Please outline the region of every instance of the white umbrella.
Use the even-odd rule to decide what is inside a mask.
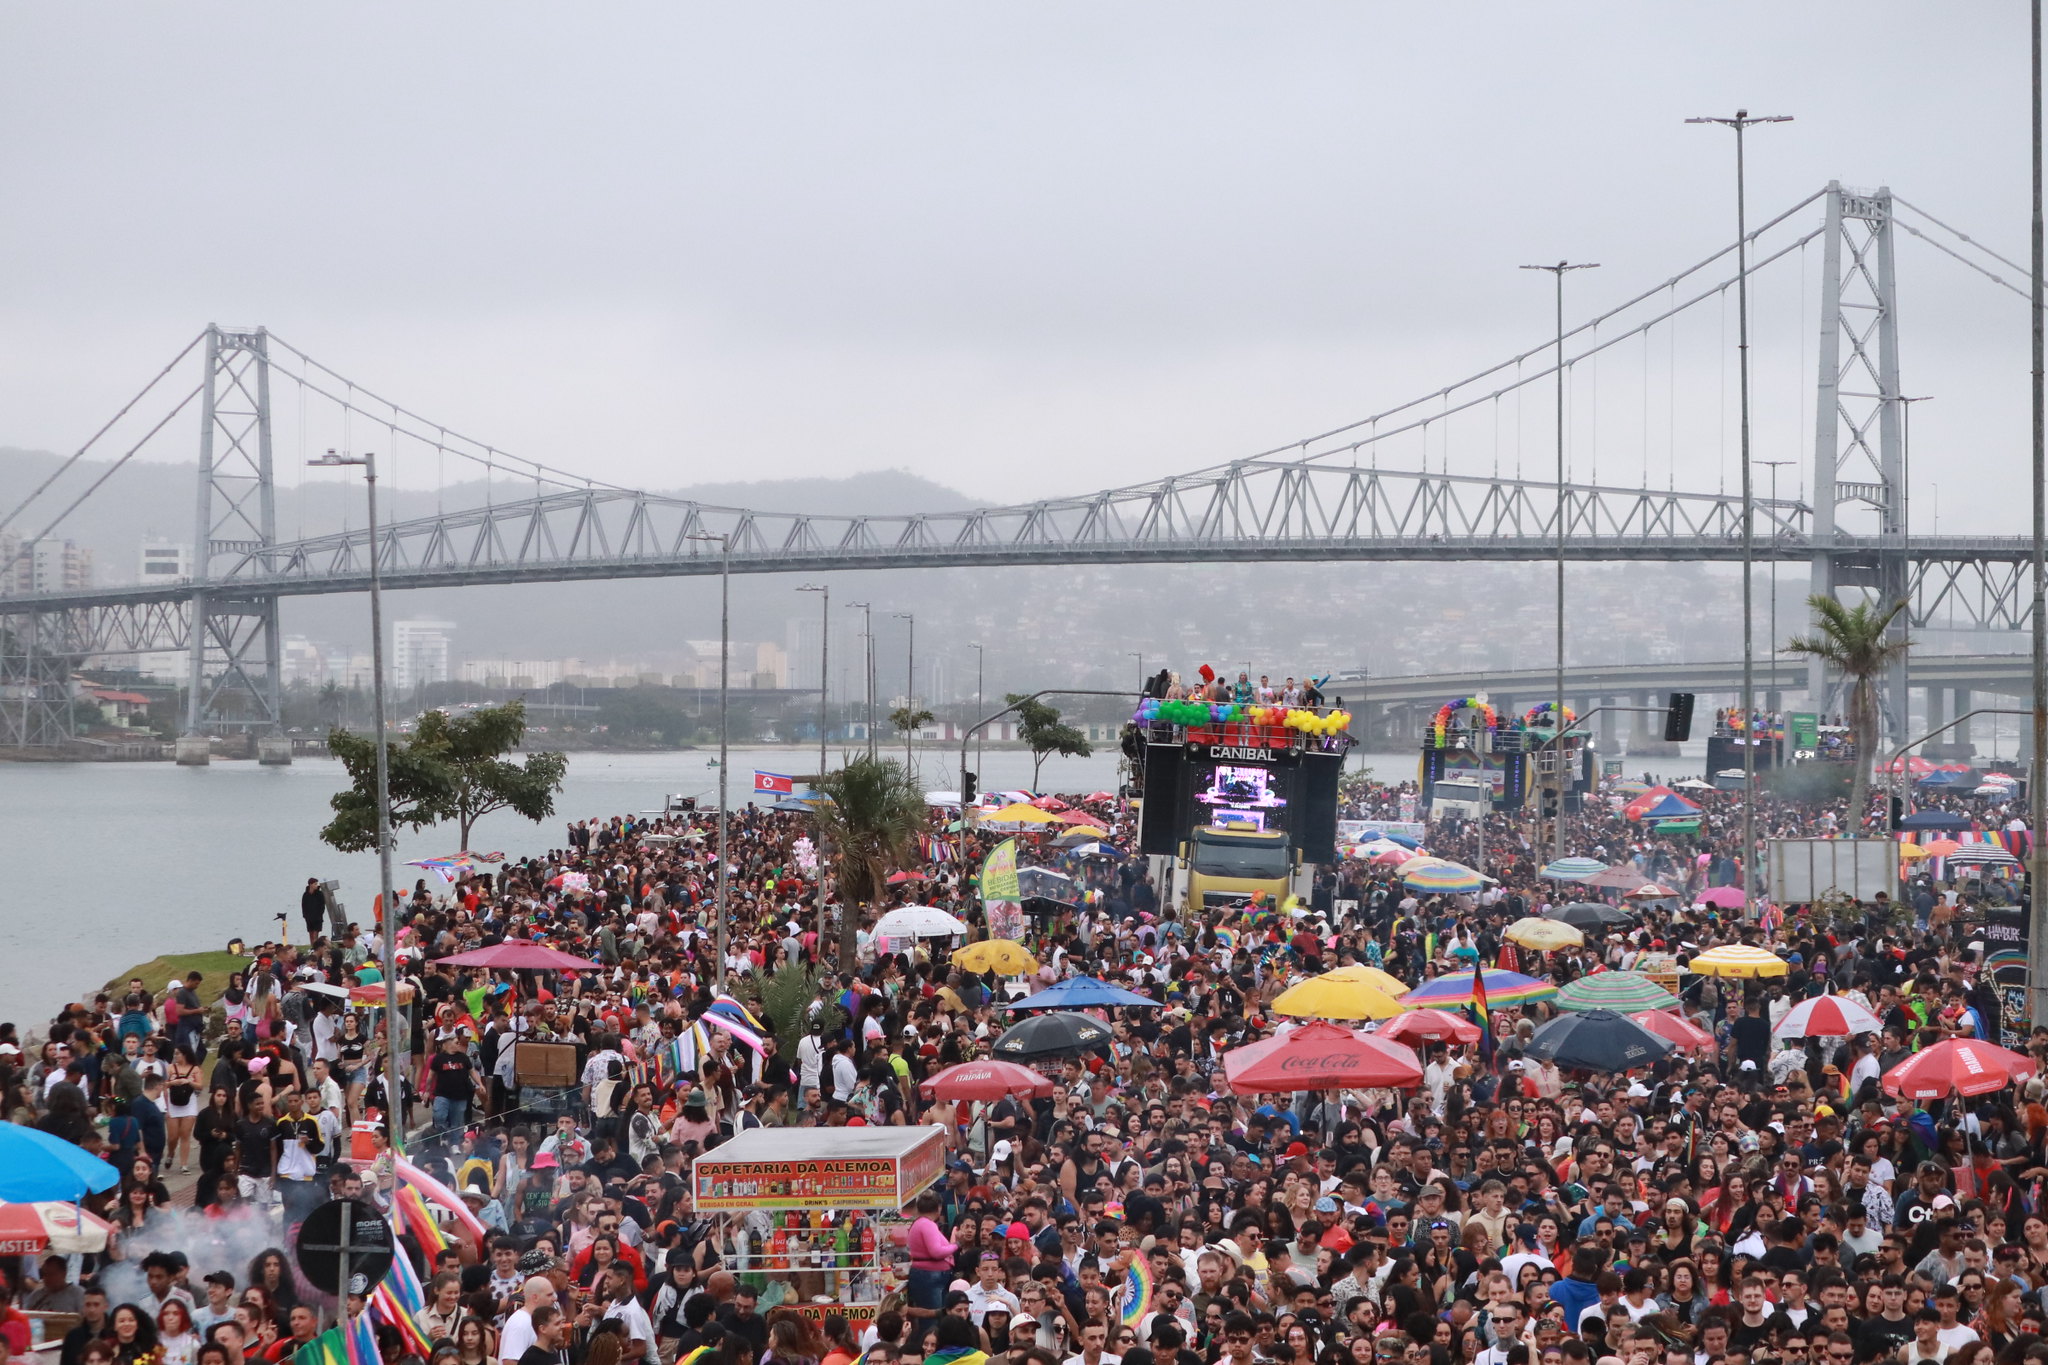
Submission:
[[[1811,1037],[1844,1037],[1857,1034],[1882,1032],[1882,1022],[1866,1007],[1847,997],[1829,994],[1804,1001],[1793,1007],[1771,1032],[1780,1039]]]
[[[948,937],[968,932],[969,926],[958,918],[936,907],[913,905],[898,908],[885,914],[876,925],[876,934],[894,938],[917,937]]]

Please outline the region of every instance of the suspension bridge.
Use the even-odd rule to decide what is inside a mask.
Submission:
[[[1639,342],[1647,380],[1650,335],[1690,312],[1717,307],[1735,283],[1733,244],[1567,331],[1559,360],[1547,342],[1396,408],[1205,469],[1080,496],[951,512],[881,516],[773,513],[666,498],[507,453],[376,394],[265,329],[209,326],[106,426],[0,520],[22,554],[51,535],[139,451],[196,408],[199,470],[190,578],[157,585],[12,591],[0,597],[0,747],[59,747],[71,741],[70,674],[89,658],[177,650],[188,656],[187,735],[241,729],[274,736],[281,716],[280,603],[289,597],[366,591],[372,554],[390,589],[711,574],[761,574],[970,566],[1377,560],[1738,562],[1743,556],[1743,502],[1737,493],[1677,489],[1677,435],[1666,448],[1670,487],[1528,476],[1429,468],[1432,435],[1491,409],[1497,430],[1501,405]],[[1750,232],[1752,279],[1785,261],[1820,256],[1812,377],[1813,444],[1804,497],[1752,499],[1754,559],[1805,565],[1812,593],[1860,592],[1910,602],[1898,630],[1935,625],[1998,631],[2027,627],[2029,538],[1910,535],[1905,494],[1895,249],[1902,232],[2022,299],[2024,270],[1885,189],[1863,192],[1832,183]],[[363,528],[288,539],[277,529],[274,390],[283,386],[300,406],[323,404],[385,437],[484,471],[485,502],[382,525],[374,546]],[[80,493],[51,490],[122,421],[147,429]],[[1421,441],[1421,468],[1389,468],[1380,461],[1403,440]],[[533,496],[497,501],[499,475],[532,482]],[[1889,708],[1903,715],[1904,665],[1888,680]],[[182,395],[177,378],[196,356],[201,375]],[[1824,699],[1829,682],[1813,665],[1808,690]]]

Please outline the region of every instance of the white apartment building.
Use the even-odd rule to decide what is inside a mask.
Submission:
[[[453,676],[451,661],[452,634],[457,628],[453,622],[434,620],[401,620],[394,623],[391,680],[396,692],[401,698],[422,685],[450,681]]]

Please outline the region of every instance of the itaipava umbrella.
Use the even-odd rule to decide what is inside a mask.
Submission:
[[[1032,1068],[998,1060],[979,1060],[959,1064],[937,1073],[922,1084],[920,1090],[929,1097],[948,1100],[993,1101],[1010,1096],[1051,1097],[1057,1086],[1051,1078]]]
[[[1548,918],[1588,931],[1600,931],[1608,928],[1635,923],[1636,912],[1595,902],[1576,902],[1559,907],[1553,907],[1548,913]]]
[[[1675,1008],[1679,1002],[1676,996],[1645,975],[1630,971],[1609,971],[1597,973],[1577,979],[1559,989],[1554,1005],[1561,1011],[1582,1011],[1602,1009],[1629,1014],[1645,1010],[1661,1010]]]
[[[68,1201],[40,1201],[36,1202],[0,1205],[0,1255],[13,1256],[48,1254],[65,1255],[104,1252],[114,1225]]]
[[[1014,1011],[1051,1010],[1068,1010],[1117,1007],[1164,1008],[1164,1003],[1090,976],[1083,975],[1068,979],[1026,998],[1012,1002],[1006,1007]]]
[[[1606,870],[1606,864],[1597,859],[1580,856],[1573,856],[1555,860],[1545,865],[1538,874],[1547,879],[1570,882],[1582,882]]]
[[[508,940],[497,944],[437,959],[439,964],[507,970],[540,970],[591,971],[596,965],[591,961],[530,941]]]
[[[970,926],[951,914],[934,906],[912,905],[897,908],[884,914],[877,923],[875,931],[878,936],[895,938],[916,937],[947,937],[968,932]]]
[[[1648,1031],[1672,1042],[1677,1050],[1685,1051],[1715,1050],[1717,1046],[1714,1036],[1673,1011],[1660,1009],[1632,1013],[1629,1017]]]
[[[1881,1086],[1888,1093],[1904,1099],[1941,1099],[1952,1095],[1973,1096],[2001,1090],[2036,1074],[2033,1059],[1977,1039],[1950,1039],[1926,1048],[1882,1075]]]
[[[114,1166],[67,1141],[26,1125],[0,1122],[0,1202],[77,1201],[87,1194],[106,1190],[119,1183],[120,1173]]]
[[[1537,1029],[1523,1050],[1528,1055],[1555,1062],[1558,1066],[1592,1071],[1623,1072],[1648,1065],[1675,1048],[1673,1041],[1653,1034],[1625,1014],[1602,1008],[1560,1015]]]
[[[1438,863],[1403,874],[1402,879],[1411,890],[1446,894],[1473,893],[1484,889],[1488,879],[1473,870],[1454,863]]]
[[[1402,1014],[1405,1008],[1370,974],[1375,970],[1355,964],[1331,970],[1296,984],[1275,998],[1271,1007],[1273,1012],[1289,1016],[1334,1019],[1388,1019]]]
[[[1790,968],[1785,960],[1760,948],[1737,944],[1712,948],[1692,958],[1684,969],[1697,974],[1721,977],[1752,978],[1788,975]]]
[[[1224,1071],[1231,1089],[1241,1094],[1362,1088],[1411,1088],[1422,1084],[1422,1064],[1412,1048],[1319,1019],[1223,1054]]]
[[[1510,924],[1504,933],[1504,937],[1517,945],[1540,951],[1551,951],[1583,944],[1586,937],[1581,929],[1563,921],[1536,917],[1525,917]]]
[[[954,964],[972,972],[994,971],[1002,975],[1016,975],[1037,971],[1040,965],[1035,957],[1018,943],[1007,939],[988,939],[971,944],[953,953],[951,959]]]
[[[1556,987],[1551,983],[1499,968],[1453,972],[1427,982],[1401,997],[1402,1003],[1419,1008],[1454,1008],[1472,1004],[1475,998],[1474,975],[1483,973],[1484,996],[1489,1006],[1516,1005],[1551,999],[1556,995]]]
[[[995,1042],[992,1049],[1000,1058],[1013,1061],[1060,1056],[1071,1056],[1094,1050],[1108,1042],[1112,1034],[1107,1026],[1087,1016],[1070,1012],[1050,1011],[1030,1016],[1009,1028]]]
[[[1477,1043],[1483,1032],[1480,1027],[1469,1019],[1442,1010],[1420,1009],[1406,1011],[1380,1025],[1371,1036],[1411,1044],[1425,1041],[1464,1044]]]
[[[1851,999],[1830,994],[1803,1001],[1793,1007],[1772,1030],[1774,1036],[1783,1039],[1811,1037],[1845,1037],[1858,1034],[1883,1032],[1882,1022],[1867,1008]]]

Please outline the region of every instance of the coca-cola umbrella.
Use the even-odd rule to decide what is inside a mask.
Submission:
[[[1422,1064],[1412,1048],[1319,1019],[1225,1053],[1223,1060],[1226,1077],[1232,1090],[1244,1094],[1360,1088],[1410,1089],[1422,1083]]]
[[[1071,1056],[1093,1051],[1107,1043],[1111,1035],[1107,1026],[1085,1015],[1066,1011],[1047,1011],[1027,1018],[1012,1026],[999,1036],[992,1048],[998,1057],[1014,1061],[1061,1056]]]
[[[1882,1075],[1881,1084],[1886,1092],[1904,1099],[1941,1099],[1952,1095],[1973,1096],[2001,1090],[2035,1074],[2036,1066],[2033,1059],[1983,1041],[1972,1039],[1950,1039],[1926,1048]]]
[[[921,1091],[929,1097],[946,1100],[996,1101],[1009,1096],[1051,1097],[1057,1087],[1051,1078],[1028,1067],[995,1060],[978,1060],[959,1064],[937,1073],[922,1084]]]

